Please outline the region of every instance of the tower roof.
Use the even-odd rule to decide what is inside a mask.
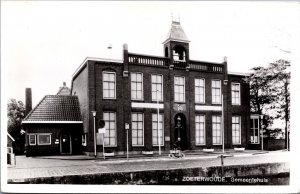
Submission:
[[[163,43],[163,44],[169,41],[174,40],[172,41],[186,42],[190,42],[185,33],[180,24],[180,22],[176,21],[172,21],[171,27],[167,35],[166,39]]]

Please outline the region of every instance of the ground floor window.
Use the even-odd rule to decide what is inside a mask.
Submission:
[[[51,134],[38,134],[38,145],[51,145]]]
[[[157,114],[152,114],[152,142],[154,146],[158,146],[159,144],[159,138],[160,140],[160,145],[164,145],[164,135],[163,118],[163,114],[159,114],[159,119],[158,121]]]
[[[239,116],[233,116],[232,119],[232,143],[235,144],[240,144],[241,142],[241,117]]]
[[[114,112],[104,112],[103,114],[103,118],[105,122],[105,125],[106,131],[104,135],[104,140],[105,146],[116,146],[116,113]]]
[[[30,134],[28,135],[29,141],[29,145],[36,145],[36,135],[34,134]]]
[[[143,113],[132,113],[132,146],[143,146],[144,144],[144,117]]]
[[[196,115],[195,119],[195,123],[196,145],[204,145],[206,144],[205,139],[205,116],[203,115]]]
[[[254,144],[259,144],[259,138],[260,140],[259,135],[259,117],[251,116],[250,123],[250,131],[251,143]]]
[[[214,145],[218,145],[222,144],[221,126],[221,116],[212,116],[212,129],[213,139],[213,143]]]

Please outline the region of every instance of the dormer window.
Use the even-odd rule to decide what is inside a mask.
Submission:
[[[185,61],[186,59],[186,52],[184,48],[185,47],[179,46],[175,46],[173,50],[173,59],[176,61]]]

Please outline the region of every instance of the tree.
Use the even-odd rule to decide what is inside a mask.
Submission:
[[[25,140],[24,136],[21,132],[22,127],[21,126],[23,118],[24,120],[25,114],[25,109],[24,104],[22,101],[18,101],[15,99],[10,99],[7,105],[7,109],[8,125],[7,129],[8,133],[10,133],[15,140],[15,151],[18,152],[23,152],[24,144]]]
[[[251,111],[258,113],[260,115],[265,115],[269,118],[264,123],[264,129],[266,129],[273,123],[274,119],[284,119],[286,124],[285,123],[285,128],[286,138],[288,133],[290,113],[289,115],[290,107],[290,95],[289,86],[290,74],[289,70],[290,62],[282,59],[281,59],[271,63],[270,63],[268,67],[256,67],[252,69],[252,73],[250,75],[250,101]]]

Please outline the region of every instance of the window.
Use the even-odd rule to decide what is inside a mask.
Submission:
[[[132,113],[132,146],[143,146],[144,144],[144,118],[143,113]]]
[[[221,104],[221,81],[219,80],[212,80],[212,104]]]
[[[240,83],[233,83],[231,84],[232,100],[232,105],[240,105]]]
[[[159,101],[163,101],[163,76],[161,75],[151,75],[152,91],[152,101],[157,101],[157,97]]]
[[[29,134],[29,145],[36,145],[36,135],[34,134]]]
[[[83,134],[82,135],[82,146],[87,146],[87,134],[85,133]]]
[[[51,145],[51,134],[38,134],[38,145]]]
[[[233,116],[232,119],[232,143],[235,144],[240,144],[241,142],[241,117],[239,116]]]
[[[203,79],[195,79],[195,102],[198,103],[205,103],[205,80]]]
[[[260,138],[259,123],[259,117],[251,116],[250,125],[250,130],[251,128],[250,132],[251,142],[253,144],[259,144],[260,139],[259,136]]]
[[[163,114],[159,114],[159,123],[157,119],[157,114],[152,114],[152,142],[154,146],[158,146],[159,144],[159,136],[160,138],[160,145],[164,145],[164,133],[163,118]]]
[[[131,73],[131,99],[134,100],[143,100],[143,74],[141,73]]]
[[[175,102],[185,102],[185,78],[183,77],[175,76],[174,81],[174,88]]]
[[[221,116],[212,116],[212,122],[213,138],[213,144],[216,145],[222,144],[222,140],[221,127]]]
[[[205,140],[206,142],[205,133],[205,116],[203,115],[196,115],[195,120],[195,128],[196,132],[195,130],[196,136],[195,135],[196,139],[196,145],[204,145],[206,144]]]
[[[115,99],[116,97],[116,74],[113,72],[103,72],[103,98],[106,99]]]
[[[104,140],[105,146],[116,146],[116,113],[114,112],[104,112],[103,115],[103,120],[105,121],[105,125],[106,131],[104,135]]]

